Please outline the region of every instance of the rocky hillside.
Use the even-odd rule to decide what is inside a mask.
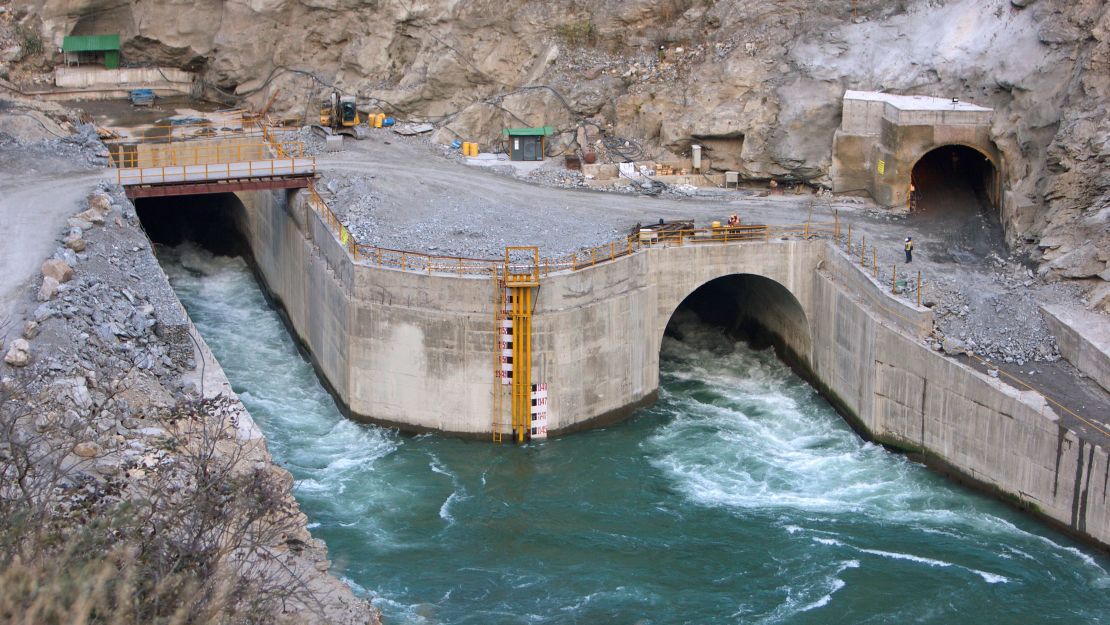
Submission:
[[[554,149],[574,143],[576,126],[588,120],[605,132],[613,146],[659,156],[684,153],[695,139],[708,147],[713,160],[752,179],[791,177],[827,184],[833,133],[839,124],[840,98],[847,88],[952,97],[996,108],[993,138],[1003,154],[1008,184],[1027,208],[1007,228],[1011,243],[1025,247],[1051,276],[1105,279],[1110,252],[1110,124],[1106,111],[1110,87],[1109,10],[1105,0],[866,0],[833,2],[742,0],[257,0],[244,3],[203,0],[119,3],[106,0],[32,0],[15,11],[20,33],[38,32],[49,50],[67,33],[122,32],[125,63],[172,65],[196,71],[206,83],[209,95],[259,106],[276,92],[275,112],[288,117],[311,120],[320,100],[334,88],[357,95],[365,108],[441,123],[438,139],[466,138],[492,146],[504,126],[549,124],[562,131]]]

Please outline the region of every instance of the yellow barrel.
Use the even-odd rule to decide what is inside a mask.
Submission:
[[[376,128],[382,128],[382,123],[384,119],[384,114],[379,113],[372,115],[373,127]]]
[[[471,143],[469,142],[464,142],[463,145],[463,155],[466,156],[470,156],[470,149]]]
[[[713,221],[712,224],[712,228],[716,229],[721,227],[721,223],[718,221]]]

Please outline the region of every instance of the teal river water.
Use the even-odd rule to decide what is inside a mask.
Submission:
[[[162,261],[180,298],[269,441],[273,456],[296,476],[295,492],[316,534],[327,542],[338,573],[377,604],[390,624],[491,624],[870,623],[1110,623],[1110,559],[994,501],[975,495],[887,450],[860,440],[824,400],[768,352],[755,352],[688,318],[678,322],[682,340],[664,340],[660,401],[620,425],[528,446],[496,445],[432,435],[412,436],[344,420],[261,293],[244,261],[184,247],[161,250]]]

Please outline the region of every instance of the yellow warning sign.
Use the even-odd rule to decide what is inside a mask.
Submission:
[[[340,236],[342,245],[347,245],[349,237],[348,231],[345,226],[341,226]]]
[[[884,175],[885,171],[885,161],[883,160],[879,160],[877,164],[877,170],[880,175]]]

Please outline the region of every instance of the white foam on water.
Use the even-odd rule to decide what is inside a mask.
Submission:
[[[837,579],[832,579],[832,589],[826,594],[821,597],[817,600],[801,607],[798,611],[801,612],[806,612],[826,606],[832,601],[833,594],[843,588],[846,584],[843,580]]]
[[[1007,577],[956,564],[955,563],[903,553],[872,549],[860,548],[856,548],[860,552],[896,560],[904,560],[922,564],[932,567],[943,568],[953,567],[973,573],[981,578],[989,584],[1006,583],[1010,581]]]
[[[860,552],[896,560],[905,560],[923,564],[933,567],[946,567],[955,566],[953,563],[909,554],[872,549],[860,548],[856,548]]]
[[[451,493],[440,507],[439,510],[439,517],[445,521],[447,521],[449,525],[454,524],[455,520],[453,516],[450,513],[450,505],[459,497],[459,493],[457,491]]]

